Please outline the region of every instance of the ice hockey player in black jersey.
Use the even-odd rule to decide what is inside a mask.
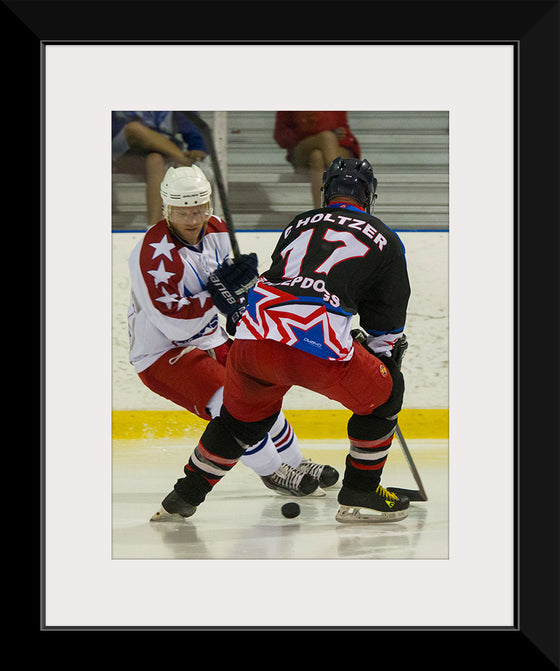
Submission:
[[[377,193],[377,181],[368,160],[337,158],[323,175],[323,207],[298,214],[284,229],[271,256],[272,263],[250,291],[246,309],[237,329],[227,364],[222,413],[208,424],[199,444],[214,467],[212,477],[200,466],[201,460],[191,458],[174,490],[172,504],[178,508],[186,504],[191,515],[216,483],[216,464],[226,474],[244,452],[244,448],[264,436],[280,412],[284,395],[295,384],[337,401],[353,412],[347,425],[349,444],[336,521],[347,523],[389,522],[406,518],[409,500],[385,489],[380,483],[403,402],[404,380],[398,361],[403,338],[410,288],[404,247],[399,236],[372,213]],[[351,337],[357,320],[367,339],[361,345]]]

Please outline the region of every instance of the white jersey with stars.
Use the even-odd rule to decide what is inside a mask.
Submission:
[[[129,359],[138,374],[146,369],[166,352],[174,348],[192,346],[207,350],[222,344],[229,338],[220,323],[219,314],[206,288],[207,277],[231,255],[231,246],[224,222],[219,217],[211,216],[204,235],[197,245],[184,245],[172,235],[164,219],[149,229],[133,250],[129,258],[131,290],[128,318],[130,347]]]

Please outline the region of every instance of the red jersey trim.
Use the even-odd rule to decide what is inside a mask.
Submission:
[[[178,251],[176,243],[167,226],[167,222],[164,219],[147,231],[141,248],[139,262],[143,279],[148,291],[151,303],[160,313],[166,316],[181,319],[192,319],[199,318],[213,307],[212,300],[207,296],[202,299],[182,295],[179,287],[184,273],[184,263]],[[212,227],[218,232],[220,224],[216,224]],[[210,223],[205,234],[209,232]]]

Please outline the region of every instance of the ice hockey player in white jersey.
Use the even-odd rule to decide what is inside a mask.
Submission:
[[[232,248],[224,221],[213,214],[211,184],[199,166],[168,168],[161,186],[163,219],[147,230],[130,255],[129,261],[131,292],[128,319],[130,346],[130,361],[142,382],[154,392],[207,421],[219,415],[222,404],[226,360],[233,341],[224,327],[220,314],[227,319],[226,327],[231,333],[243,310],[248,290],[258,278],[256,254],[244,254],[235,262],[232,257]],[[303,457],[295,433],[281,412],[266,438],[247,449],[241,461],[259,475],[267,487],[281,494],[301,496],[308,495],[324,495],[323,488],[333,485],[338,479],[338,471],[327,465],[317,464]],[[236,297],[233,306],[223,295]],[[200,446],[200,459],[204,459],[204,447]]]

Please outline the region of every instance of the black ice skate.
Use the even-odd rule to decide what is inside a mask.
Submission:
[[[280,467],[272,474],[261,478],[266,487],[282,495],[289,496],[307,496],[313,494],[319,486],[319,481],[310,475],[292,467],[287,464],[282,463]]]
[[[310,475],[319,481],[319,486],[322,488],[332,487],[339,479],[339,474],[337,470],[330,466],[316,463],[306,458],[304,458],[297,468],[299,470]]]
[[[180,521],[193,515],[197,508],[189,504],[180,498],[174,490],[166,496],[162,502],[161,507],[150,519],[150,521]]]
[[[386,490],[379,484],[374,492],[364,492],[350,489],[343,486],[339,492],[338,497],[339,509],[335,517],[336,521],[344,523],[383,523],[399,521],[407,517],[408,513],[409,501],[405,495],[398,496],[394,493]]]

